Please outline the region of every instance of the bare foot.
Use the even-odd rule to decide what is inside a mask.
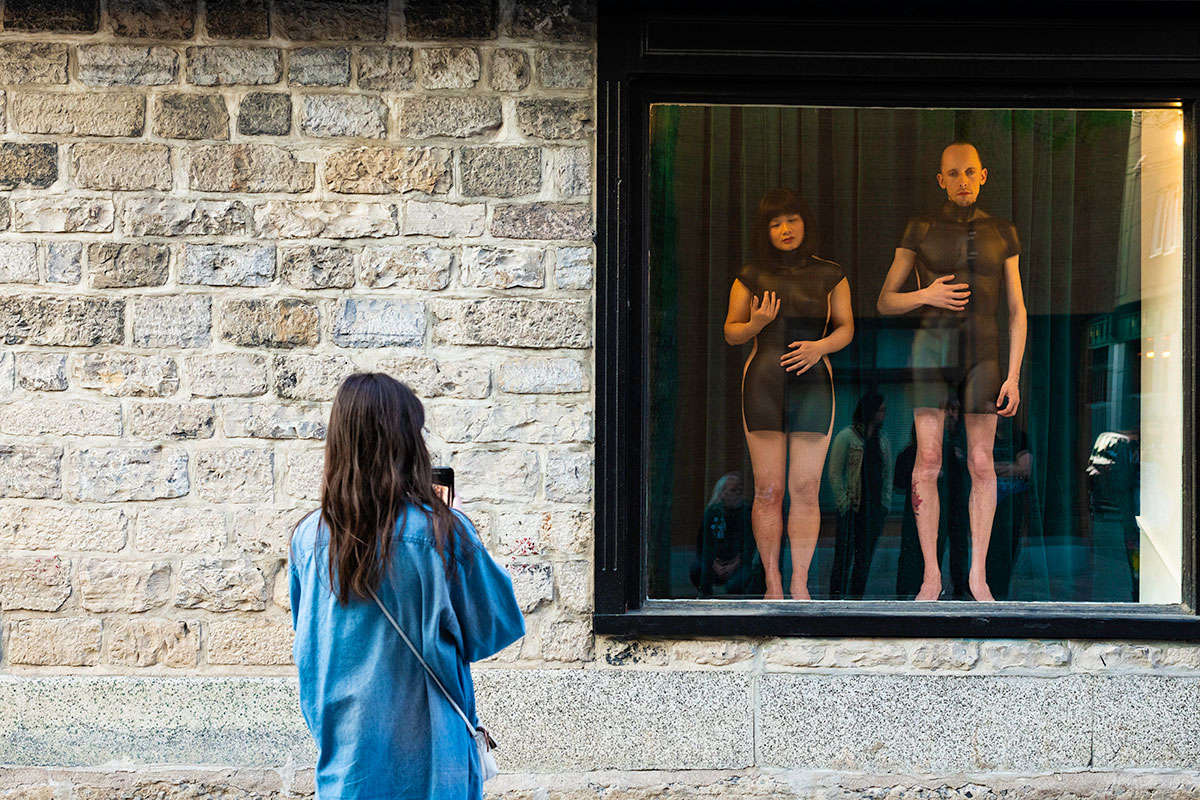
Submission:
[[[976,601],[987,602],[994,602],[995,600],[985,580],[981,578],[980,579],[970,576],[968,582],[968,586],[971,593]]]
[[[799,582],[794,579],[791,583],[790,590],[791,595],[794,600],[811,600],[811,596],[807,587],[806,582]]]
[[[938,600],[942,589],[940,576],[935,579],[927,579],[923,582],[919,591],[914,599],[917,601],[934,601]]]
[[[776,570],[773,575],[768,573],[766,577],[766,591],[764,595],[764,600],[782,600],[784,597],[781,575]]]

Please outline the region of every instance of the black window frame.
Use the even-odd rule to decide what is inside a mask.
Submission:
[[[596,386],[595,550],[594,629],[597,634],[658,637],[833,636],[1060,638],[1200,641],[1196,560],[1200,547],[1196,514],[1196,316],[1197,108],[1200,101],[1200,25],[1188,17],[1186,3],[1051,2],[965,7],[961,4],[850,5],[675,2],[648,1],[635,10],[600,7],[598,20]],[[646,599],[645,453],[648,412],[648,305],[647,301],[649,108],[653,102],[760,103],[842,106],[1048,107],[1182,107],[1184,113],[1183,328],[1183,526],[1182,603],[1168,606],[1109,603],[1014,602],[991,604],[850,601],[790,602]],[[804,96],[794,94],[797,79],[803,79]]]

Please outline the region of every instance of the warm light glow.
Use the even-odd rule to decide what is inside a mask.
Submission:
[[[1170,356],[1170,351],[1163,351],[1161,355],[1162,358],[1169,358]]]
[[[1152,359],[1155,357],[1155,353],[1153,351],[1149,351],[1148,353],[1147,351],[1146,358],[1148,359]]]
[[[1182,146],[1184,142],[1184,136],[1182,130],[1178,130],[1176,133],[1175,138],[1176,143],[1178,146]]]

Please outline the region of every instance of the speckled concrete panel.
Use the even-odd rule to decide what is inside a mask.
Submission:
[[[598,670],[479,670],[474,673],[480,720],[495,732],[500,747],[496,755],[504,771],[623,769],[738,769],[752,764],[753,755],[751,676],[743,672]]]
[[[1140,675],[1090,677],[1094,695],[1094,755],[1096,768],[1112,767],[1163,768],[1173,767],[1195,769],[1200,765],[1200,677]]]
[[[994,770],[1029,772],[1087,768],[1090,755],[1091,716],[1089,684],[1080,675],[1050,678],[898,675],[830,675],[766,674],[760,677],[759,766],[846,770],[949,773]]]
[[[9,765],[84,766],[115,762],[257,766],[276,766],[292,759],[301,764],[314,762],[316,753],[299,711],[296,681],[285,678],[228,678],[34,677],[0,676],[0,751]]]

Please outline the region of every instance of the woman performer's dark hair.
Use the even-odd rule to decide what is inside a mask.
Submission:
[[[817,245],[817,226],[815,216],[809,207],[797,193],[785,188],[776,188],[766,192],[760,200],[754,219],[753,238],[754,257],[761,264],[774,264],[800,257],[814,255]],[[769,222],[776,217],[791,214],[800,214],[804,224],[804,234],[800,245],[793,251],[785,253],[776,249],[771,243],[769,236]]]
[[[865,430],[866,426],[875,416],[885,401],[884,396],[879,392],[872,390],[864,394],[860,399],[852,415],[852,426]]]

